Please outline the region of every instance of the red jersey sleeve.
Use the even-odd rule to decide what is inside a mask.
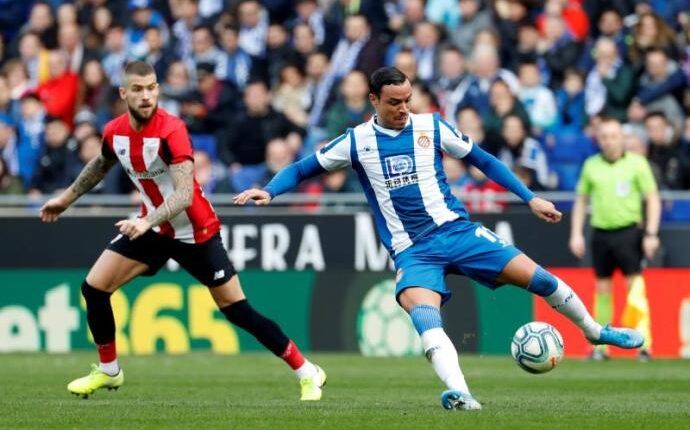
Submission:
[[[114,151],[112,144],[112,134],[110,131],[110,127],[106,126],[103,131],[102,144],[101,153],[106,159],[111,160],[115,160],[117,157]]]
[[[186,127],[182,121],[178,122],[171,133],[167,137],[166,142],[169,158],[169,164],[176,164],[188,160],[193,161],[193,155],[191,141],[187,131]]]

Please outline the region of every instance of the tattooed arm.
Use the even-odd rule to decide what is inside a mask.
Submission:
[[[162,205],[152,212],[146,218],[152,227],[158,225],[173,218],[191,205],[193,196],[193,161],[185,161],[181,163],[170,165],[170,174],[172,178],[174,191],[172,195],[165,199]]]
[[[193,162],[189,160],[183,162],[171,165],[169,172],[172,178],[174,191],[161,205],[149,214],[146,218],[142,218],[130,220],[123,220],[116,223],[121,233],[129,237],[130,240],[134,240],[142,235],[152,227],[172,219],[185,209],[191,205],[193,197]]]
[[[57,220],[60,214],[82,195],[89,191],[101,181],[117,161],[117,159],[110,159],[100,154],[89,162],[85,166],[75,181],[65,190],[58,196],[47,201],[40,210],[40,216],[43,222],[53,222]]]

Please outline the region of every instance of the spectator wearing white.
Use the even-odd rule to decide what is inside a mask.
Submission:
[[[192,53],[192,31],[197,25],[201,24],[202,19],[199,14],[199,0],[178,0],[171,3],[171,10],[173,17],[177,19],[172,26],[172,32],[175,39],[175,53],[179,58],[186,59],[190,58]]]
[[[252,57],[239,46],[239,29],[236,25],[227,24],[220,29],[220,44],[227,58],[228,63],[226,68],[227,72],[226,79],[235,84],[238,88],[243,89],[249,79],[253,63]]]
[[[610,116],[620,121],[626,121],[626,111],[632,96],[634,81],[633,73],[622,61],[618,54],[618,50],[614,41],[609,38],[600,38],[595,45],[595,54],[596,64],[587,76],[585,84],[585,111],[589,117],[601,114]]]
[[[122,85],[122,70],[128,60],[128,53],[124,28],[120,25],[115,24],[109,28],[106,34],[105,44],[105,54],[102,61],[103,68],[107,77],[113,86],[118,87]]]
[[[557,111],[555,97],[551,90],[547,87],[541,84],[541,78],[539,69],[537,63],[524,63],[519,66],[519,76],[521,87],[518,96],[528,113],[532,125],[536,135],[541,134],[542,131],[549,128],[556,122],[557,116]]]
[[[465,62],[464,57],[460,49],[452,45],[448,45],[441,51],[439,59],[439,77],[432,89],[437,98],[442,112],[451,124],[455,126],[455,114],[458,106],[469,86],[470,81],[465,69]]]
[[[201,25],[194,28],[192,35],[192,54],[190,60],[185,61],[189,68],[190,73],[194,74],[199,64],[214,64],[214,75],[220,80],[226,80],[228,76],[228,70],[229,58],[226,52],[222,50],[215,45],[215,39],[211,28],[207,26]],[[193,81],[196,77],[191,76]]]
[[[414,29],[414,41],[411,47],[414,54],[417,59],[417,73],[419,78],[425,81],[430,81],[435,78],[437,67],[437,56],[440,37],[439,29],[432,22],[424,21],[417,24]]]
[[[238,7],[238,21],[240,26],[239,35],[239,46],[249,54],[255,57],[263,57],[266,47],[266,40],[269,26],[268,15],[266,11],[257,0],[243,0]]]

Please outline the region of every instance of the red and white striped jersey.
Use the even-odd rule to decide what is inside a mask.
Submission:
[[[169,165],[193,159],[191,142],[183,121],[160,108],[159,107],[140,132],[133,130],[129,123],[128,112],[108,122],[104,128],[102,152],[105,157],[111,159],[117,158],[143,197],[141,217],[145,216],[163,203],[174,191],[172,178],[169,172]],[[203,243],[219,231],[220,223],[211,204],[204,195],[198,183],[194,180],[194,191],[192,205],[169,221],[154,227],[154,231],[187,243]]]

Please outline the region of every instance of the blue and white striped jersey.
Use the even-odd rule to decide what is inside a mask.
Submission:
[[[406,127],[401,130],[390,130],[377,125],[374,118],[348,131],[325,146],[315,155],[322,168],[330,171],[350,166],[356,171],[376,220],[377,228],[382,241],[392,255],[402,252],[425,234],[447,222],[460,218],[469,218],[462,204],[451,194],[442,165],[443,152],[457,158],[464,158],[474,146],[469,137],[459,132],[436,114],[410,114]]]

